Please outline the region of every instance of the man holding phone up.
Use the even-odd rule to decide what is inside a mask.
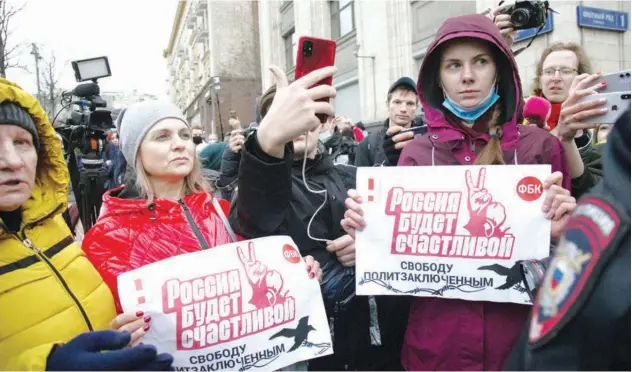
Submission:
[[[412,139],[416,133],[424,134],[423,128],[416,132],[415,127],[414,118],[419,104],[415,81],[408,77],[402,77],[392,84],[388,91],[387,102],[390,117],[385,121],[381,130],[371,133],[361,142],[356,151],[355,165],[359,167],[364,166],[396,166],[402,149]]]
[[[270,98],[262,101],[260,113],[262,120],[257,131],[246,138],[242,146],[239,170],[237,196],[231,208],[230,221],[234,231],[247,238],[253,238],[274,235],[290,235],[303,255],[311,255],[320,263],[323,270],[322,290],[334,339],[334,354],[309,361],[309,370],[401,370],[400,356],[403,331],[392,324],[391,318],[407,318],[408,310],[395,314],[383,311],[382,300],[378,298],[379,320],[381,339],[377,346],[371,339],[371,316],[368,298],[353,295],[355,286],[355,241],[339,226],[346,210],[345,203],[347,190],[356,187],[356,168],[342,164],[334,165],[330,155],[318,141],[323,125],[317,115],[333,118],[335,112],[329,100],[335,96],[336,90],[328,85],[313,85],[335,74],[335,67],[327,67],[313,71],[289,84],[285,73],[275,66],[270,68],[277,81],[276,89],[269,90]]]

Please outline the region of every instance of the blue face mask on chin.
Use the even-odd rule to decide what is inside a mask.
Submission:
[[[443,106],[459,118],[469,123],[473,123],[492,107],[499,99],[500,97],[497,93],[495,83],[491,89],[489,95],[477,105],[471,108],[463,108],[451,99],[444,89],[444,98]]]

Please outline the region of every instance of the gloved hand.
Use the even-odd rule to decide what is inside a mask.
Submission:
[[[388,136],[388,134],[386,134],[383,139],[383,149],[386,156],[391,166],[397,165],[401,152],[401,150],[395,147],[395,143],[392,136]]]
[[[115,370],[128,371],[132,370],[153,371],[173,370],[173,357],[165,353],[158,355],[155,347],[147,345],[126,348],[132,336],[127,332],[107,330],[103,331],[87,332],[79,335],[64,345],[57,347],[48,355],[47,366],[47,371],[57,371],[61,370],[70,371],[80,370],[101,371]]]

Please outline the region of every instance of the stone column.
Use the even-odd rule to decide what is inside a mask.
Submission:
[[[384,120],[388,114],[386,103],[387,90],[396,79],[402,76],[413,76],[411,43],[412,33],[412,16],[409,1],[365,0],[357,0],[355,4],[356,8],[356,23],[359,64],[358,70],[363,121],[374,122]],[[374,55],[375,59],[361,57],[369,57]]]
[[[389,76],[391,81],[389,85],[400,77],[405,76],[412,77],[414,74],[412,70],[412,63],[413,59],[411,46],[412,42],[412,15],[410,1],[389,1],[387,4],[387,23],[388,45],[388,53],[390,61]]]
[[[268,67],[271,64],[275,64],[283,69],[285,65],[285,58],[282,38],[280,34],[281,20],[281,16],[279,8],[282,2],[269,0],[259,0],[259,19],[260,41],[260,51],[261,55],[260,62],[261,66],[262,88],[264,91],[273,84],[275,83],[274,78]]]

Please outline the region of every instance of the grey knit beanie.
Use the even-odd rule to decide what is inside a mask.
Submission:
[[[32,116],[31,116],[27,110],[18,104],[10,101],[4,101],[0,103],[0,124],[15,125],[27,131],[32,135],[34,147],[39,151],[39,138],[36,126]]]
[[[120,148],[126,160],[132,167],[135,166],[139,148],[142,141],[151,128],[161,120],[171,118],[180,120],[190,127],[181,110],[174,104],[168,101],[148,100],[133,104],[119,113],[116,121],[116,125],[119,136]]]

